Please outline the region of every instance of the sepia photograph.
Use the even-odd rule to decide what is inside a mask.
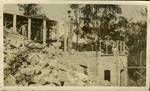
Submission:
[[[146,86],[146,56],[147,34],[147,5],[134,5],[112,4],[3,4],[3,29],[4,63],[4,86],[116,86],[120,87],[135,86],[137,87],[142,86]]]

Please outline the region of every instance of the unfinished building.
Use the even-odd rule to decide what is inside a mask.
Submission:
[[[127,67],[128,69],[127,60],[127,56],[125,46],[125,42],[123,41],[117,41],[101,40],[100,43],[100,50],[98,52],[92,51],[88,51],[78,52],[77,55],[69,55],[69,59],[73,61],[72,62],[81,66],[78,70],[82,72],[83,74],[88,75],[94,79],[96,80],[96,85],[101,86],[127,86],[128,80],[128,74]]]
[[[47,17],[38,17],[28,16],[16,14],[6,13],[7,12],[3,13],[3,19],[4,23],[3,24],[4,28],[8,28],[12,30],[12,32],[17,32],[25,36],[29,39],[36,41],[40,43],[44,43],[42,44],[48,43],[54,40],[56,40],[56,29],[55,24],[56,26],[56,21],[48,19]],[[25,28],[25,32],[24,34],[20,32],[19,32],[21,27],[24,26],[25,26],[26,30]]]
[[[127,56],[125,53],[125,42],[123,41],[114,41],[104,40],[100,40],[100,47],[99,45],[100,50],[97,52],[90,51],[86,52],[79,52],[78,55],[69,55],[68,59],[68,61],[70,57],[71,62],[75,63],[81,66],[78,70],[82,72],[83,74],[88,75],[92,77],[96,80],[97,83],[95,84],[105,86],[103,85],[119,86],[127,86],[127,78],[128,80],[127,73]],[[56,21],[50,20],[46,18],[36,17],[20,15],[12,14],[8,13],[4,13],[3,15],[4,23],[4,28],[12,28],[13,33],[14,32],[18,32],[19,34],[19,30],[21,26],[26,24],[27,28],[27,30],[24,35],[25,36],[29,39],[32,40],[36,41],[40,43],[46,44],[56,39],[56,31],[54,31],[55,37],[54,35],[55,38],[52,38],[51,35],[51,30],[55,29],[56,28],[52,28],[56,23]]]

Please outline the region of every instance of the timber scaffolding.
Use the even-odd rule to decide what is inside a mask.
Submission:
[[[26,24],[27,24],[26,33],[26,37],[30,40],[34,40],[33,36],[34,38],[38,32],[38,35],[39,33],[38,39],[41,41],[39,42],[44,44],[48,42],[49,42],[49,37],[51,36],[50,33],[53,29],[55,30],[54,27],[57,23],[55,20],[50,20],[49,18],[45,17],[31,16],[23,15],[8,13],[4,12],[3,15],[3,21],[4,21],[3,25],[5,28],[12,27],[12,30],[18,32],[18,28],[19,29],[21,25]],[[55,32],[54,30],[55,36],[55,38],[52,38],[56,40],[56,30]]]
[[[99,43],[99,48],[98,53],[99,51],[101,56],[102,55],[103,57],[103,55],[107,56],[114,55],[113,50],[115,48],[119,49],[118,50],[118,55],[122,56],[126,55],[126,48],[125,41],[114,41],[110,40],[112,41],[108,40],[100,40]]]

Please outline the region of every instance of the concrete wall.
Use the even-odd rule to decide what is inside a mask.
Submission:
[[[97,59],[95,53],[78,53],[78,55],[69,55],[66,60],[71,60],[71,64],[72,63],[79,65],[82,65],[80,64],[87,66],[88,71],[88,75],[97,81],[99,82],[95,84],[102,87],[105,83],[104,78],[104,72],[105,70],[109,70],[111,71],[110,76],[111,74],[110,80],[111,80],[110,82],[112,86],[118,86],[123,85],[124,87],[127,83],[127,70],[123,68],[127,68],[127,56],[120,56],[117,58],[112,55],[106,55],[100,56],[100,54],[98,58]],[[120,74],[122,69],[124,69],[122,76],[124,77],[120,77]],[[83,68],[81,67],[81,68],[77,69],[81,72],[83,72]],[[121,84],[120,81],[123,81]],[[118,68],[117,66],[116,64],[118,64]],[[124,65],[125,67],[121,66]],[[119,79],[122,78],[122,80]]]
[[[116,58],[113,56],[101,56],[103,57],[99,57],[98,60],[98,73],[97,78],[99,85],[104,85],[106,84],[104,78],[104,71],[106,70],[110,70],[110,77],[111,75],[110,79],[110,83],[112,86],[116,86],[125,85],[127,84],[127,70],[125,69],[127,66],[127,57],[125,56],[120,56],[117,58]],[[120,75],[121,71],[121,69],[123,73],[121,74],[123,75]],[[119,83],[121,82],[119,81],[125,81],[123,82]],[[122,78],[122,80],[119,79]]]

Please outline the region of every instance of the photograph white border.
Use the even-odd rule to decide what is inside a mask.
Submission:
[[[51,0],[18,0],[3,0],[0,5],[0,38],[0,44],[1,42],[0,49],[0,91],[3,89],[8,90],[14,91],[23,90],[31,91],[32,90],[36,91],[37,90],[46,90],[51,91],[53,90],[58,91],[62,90],[67,91],[65,90],[74,91],[111,91],[131,91],[148,91],[149,89],[150,82],[150,78],[149,74],[150,74],[149,70],[150,66],[150,47],[150,31],[149,32],[148,30],[150,30],[150,5],[150,1],[90,1],[79,1],[71,0],[73,1],[65,0],[67,1],[61,0],[55,0],[57,1]],[[86,87],[74,86],[54,87],[44,86],[4,86],[3,76],[4,78],[3,71],[3,5],[6,4],[32,4],[30,3],[43,4],[111,4],[128,5],[143,5],[147,6],[148,9],[147,22],[147,54],[146,59],[147,57],[146,63],[147,61],[146,70],[146,86],[144,87],[138,87],[134,86],[122,87],[112,86],[108,87],[100,86],[90,86]]]

